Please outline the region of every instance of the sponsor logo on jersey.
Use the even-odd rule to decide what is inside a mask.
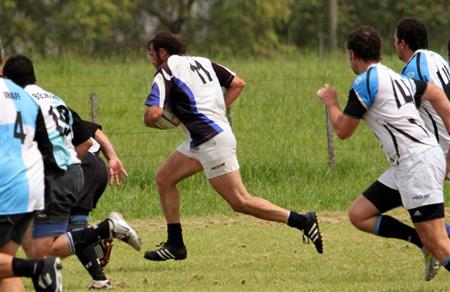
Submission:
[[[10,99],[16,100],[20,100],[20,93],[16,92],[3,92],[4,97]]]
[[[415,73],[414,72],[410,72],[407,74],[408,78],[415,79],[417,79],[415,77]]]

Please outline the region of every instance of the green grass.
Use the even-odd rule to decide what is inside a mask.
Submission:
[[[325,238],[325,252],[321,256],[316,252],[312,244],[304,245],[301,240],[301,233],[282,224],[270,223],[241,215],[225,216],[191,217],[184,220],[184,235],[189,257],[184,261],[152,262],[145,260],[142,252],[137,252],[121,242],[115,241],[110,262],[105,270],[117,290],[122,291],[371,291],[449,291],[448,272],[442,268],[436,277],[430,282],[423,281],[423,257],[420,249],[402,241],[385,239],[358,231],[349,223],[345,214],[341,212],[326,212],[321,214],[321,225]],[[63,261],[63,279],[65,291],[84,291],[91,280],[75,257]],[[131,223],[139,230],[144,242],[144,250],[151,249],[164,238],[166,233],[163,218],[150,220],[135,220]],[[396,212],[395,216],[408,220],[407,212]]]

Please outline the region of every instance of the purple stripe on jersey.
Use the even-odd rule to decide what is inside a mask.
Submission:
[[[160,91],[158,86],[157,83],[153,83],[151,91],[146,100],[145,105],[150,106],[159,106],[160,104]]]
[[[192,141],[191,143],[191,147],[195,147],[206,141],[224,130],[212,120],[202,113],[199,112],[196,106],[195,98],[192,92],[188,86],[179,79],[173,76],[172,80],[177,87],[180,88],[188,99],[189,104],[191,113],[196,117],[196,119],[200,120],[202,124],[207,126],[212,129],[214,133],[209,132],[203,133],[207,135],[199,135],[198,131],[195,131],[194,127],[190,128],[190,124],[184,124],[191,134]],[[183,123],[183,118],[179,117],[181,120]],[[195,127],[199,127],[198,123]]]

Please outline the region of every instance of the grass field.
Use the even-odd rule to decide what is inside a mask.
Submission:
[[[281,224],[264,222],[253,218],[241,215],[228,216],[190,217],[184,221],[184,233],[189,256],[185,261],[151,262],[143,259],[143,252],[137,252],[120,242],[115,241],[110,263],[105,270],[117,291],[293,291],[449,291],[448,274],[443,268],[431,282],[423,281],[423,257],[419,249],[402,241],[384,239],[357,231],[348,221],[345,214],[341,212],[321,212],[321,224],[325,239],[325,252],[321,256],[316,252],[312,244],[306,245],[302,243],[300,233]],[[63,261],[63,278],[65,291],[86,291],[86,287],[90,282],[89,276],[75,258],[69,258]],[[165,237],[165,226],[162,220],[132,220],[133,225],[139,230],[144,242],[144,249],[150,249]],[[407,221],[408,217],[406,213],[397,211],[395,215]]]
[[[113,253],[113,262],[106,270],[119,291],[174,291],[178,290],[263,291],[283,290],[354,291],[449,291],[448,274],[443,270],[432,283],[422,281],[422,256],[419,251],[403,242],[378,238],[356,231],[347,221],[345,212],[352,200],[379,176],[389,166],[375,138],[363,123],[351,139],[344,141],[335,140],[336,168],[328,169],[327,145],[324,107],[314,93],[326,81],[338,88],[340,104],[345,105],[349,86],[354,77],[346,62],[344,54],[320,59],[316,55],[305,54],[282,57],[272,60],[214,60],[232,68],[246,81],[247,87],[232,108],[234,130],[238,143],[238,154],[243,179],[250,192],[287,208],[302,211],[315,209],[324,215],[322,225],[327,241],[326,253],[321,256],[316,254],[313,247],[300,244],[298,233],[282,226],[235,215],[224,201],[212,191],[203,175],[197,175],[179,184],[182,195],[182,215],[186,217],[185,234],[189,250],[189,259],[183,262],[153,263],[144,260],[141,253],[137,253],[118,243]],[[100,220],[112,210],[120,211],[137,226],[148,250],[165,238],[165,228],[153,179],[154,173],[167,156],[185,138],[180,130],[162,131],[145,128],[141,119],[145,108],[143,104],[149,90],[154,71],[144,52],[142,59],[85,60],[78,57],[54,60],[36,60],[37,81],[45,88],[64,98],[70,106],[87,119],[91,118],[89,95],[94,91],[98,99],[98,119],[114,144],[129,173],[128,183],[118,189],[108,188],[93,215],[93,220]],[[75,258],[64,261],[64,281],[67,291],[83,291],[90,279]],[[397,70],[403,66],[395,57],[387,56],[383,62]],[[406,214],[400,213],[406,221]]]

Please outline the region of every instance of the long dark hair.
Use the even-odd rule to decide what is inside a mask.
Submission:
[[[184,55],[187,51],[187,45],[176,35],[170,32],[158,32],[148,43],[147,48],[148,50],[153,43],[153,49],[157,52],[160,48],[164,48],[170,55]]]

